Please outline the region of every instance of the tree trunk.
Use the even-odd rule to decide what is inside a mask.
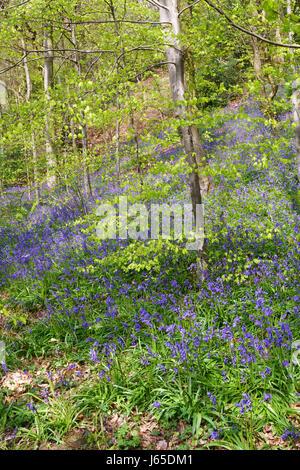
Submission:
[[[115,152],[116,156],[116,177],[117,185],[119,188],[120,184],[120,118],[118,114],[116,121],[116,148]],[[119,115],[120,106],[118,94],[117,95],[116,100],[116,104],[117,112]]]
[[[137,131],[135,124],[134,115],[134,111],[131,107],[130,114],[130,128],[132,129],[133,135],[134,146],[135,148],[134,153],[136,164],[136,170],[139,178],[140,184],[140,188],[142,191],[143,181],[143,176],[141,164],[140,160],[139,143]],[[128,100],[130,100],[130,93],[128,89],[127,94]]]
[[[50,91],[51,91],[53,76],[53,57],[52,34],[51,27],[45,27],[44,30],[44,89],[46,101],[48,105],[48,109],[45,116],[45,126],[46,136],[45,147],[46,153],[47,175],[47,183],[49,188],[53,188],[56,184],[57,181],[56,176],[56,164],[52,132],[52,115],[50,103],[51,97]]]
[[[40,199],[40,191],[38,173],[38,162],[36,144],[35,135],[33,131],[31,136],[32,140],[32,146],[33,166],[33,171],[34,181],[35,195],[37,202],[39,205]]]
[[[262,44],[257,38],[251,37],[251,44],[253,55],[253,66],[256,79],[260,82],[262,87],[263,103],[262,103],[266,114],[274,114],[271,108],[271,103],[275,97],[277,93],[279,86],[276,82],[275,84],[270,74],[263,73],[262,66],[262,57],[264,57],[264,49]],[[251,11],[257,19],[259,15],[255,2],[251,1],[250,4],[252,9]],[[278,27],[276,27],[275,34],[275,39],[279,42],[281,42],[280,35],[280,31]],[[271,61],[277,64],[282,62],[282,56],[278,55]],[[271,88],[271,92],[268,92],[267,87],[268,83]],[[264,19],[264,10],[262,13]],[[266,80],[267,77],[268,82]]]
[[[201,190],[204,190],[204,181],[201,170],[206,163],[205,153],[201,144],[199,132],[195,125],[190,125],[186,126],[182,124],[186,118],[188,113],[187,106],[184,104],[186,91],[184,79],[184,53],[178,36],[181,32],[180,22],[178,16],[178,0],[160,0],[160,22],[168,22],[172,25],[163,25],[166,41],[169,45],[165,51],[166,58],[169,63],[168,65],[170,86],[175,109],[176,116],[182,123],[178,127],[179,133],[189,166],[192,168],[189,177],[190,192],[192,203],[194,221],[196,222],[197,218],[197,209],[202,203],[202,195]],[[198,247],[198,275],[203,281],[205,267],[204,244],[204,240],[200,239]]]
[[[86,160],[87,160],[88,147],[87,132],[86,125],[82,123],[82,146],[83,164],[83,168],[84,186],[84,190],[86,194],[92,196],[92,189],[91,185],[90,176]]]
[[[8,109],[8,104],[7,89],[6,84],[5,82],[1,80],[0,83],[0,116],[1,118],[2,111],[6,109]],[[3,182],[5,162],[4,161],[5,157],[4,150],[2,144],[1,133],[0,135],[0,192],[1,196],[3,195],[4,187],[4,180]]]
[[[139,176],[141,189],[143,185],[143,177],[139,153],[139,144],[137,131],[135,127],[134,116],[134,112],[135,111],[131,110],[130,120],[130,124],[131,128],[134,132],[135,154],[137,172]],[[116,173],[117,183],[119,187],[120,181],[120,122],[118,116],[116,126]],[[122,38],[119,25],[116,18],[116,13],[115,6],[112,0],[108,4],[110,11],[112,17],[115,25],[116,34],[120,37],[122,46],[121,49],[122,57],[121,66],[124,70],[125,66],[125,57]],[[116,103],[117,107],[118,112],[120,108],[119,101],[117,93]],[[130,91],[128,88],[127,93],[128,100],[130,103]],[[117,70],[118,70],[119,65],[118,63]]]
[[[81,121],[79,124],[81,129],[82,137],[81,144],[82,142],[82,150],[83,162],[82,160],[83,178],[84,192],[88,195],[92,196],[92,190],[89,171],[87,163],[88,149],[87,127],[85,121],[85,115],[83,111],[81,113]],[[72,41],[75,50],[74,53],[74,62],[78,77],[80,77],[81,73],[80,59],[79,54],[77,50],[77,42],[76,37],[75,24],[71,25]]]
[[[253,37],[251,37],[251,44],[253,55],[253,65],[255,76],[257,80],[262,81],[262,65],[261,61],[260,52],[257,39]]]
[[[298,186],[297,203],[300,208],[300,102],[300,94],[299,83],[297,79],[297,71],[293,60],[291,71],[292,73],[292,98],[291,96],[292,110],[294,123],[296,124],[295,134],[296,144],[296,163],[298,182]],[[287,14],[290,15],[292,14],[291,0],[287,0]],[[291,45],[293,42],[293,32],[289,30],[289,41]],[[294,50],[291,48],[289,49],[293,59],[294,55]]]
[[[24,141],[25,155],[25,161],[26,171],[27,187],[27,191],[29,202],[31,199],[31,183],[30,176],[29,159],[27,153],[26,144],[26,140]]]
[[[38,169],[36,144],[34,131],[32,131],[31,136],[31,143],[33,162],[33,172],[34,186],[34,190],[37,202],[39,203],[40,199],[40,194],[38,176]],[[26,100],[28,104],[30,101],[32,89],[32,84],[28,65],[27,56],[24,59],[24,67],[26,83]],[[25,52],[26,48],[24,39],[22,39],[22,46]]]

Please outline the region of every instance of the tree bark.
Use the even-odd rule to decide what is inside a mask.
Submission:
[[[134,132],[134,136],[133,138],[135,146],[135,154],[137,173],[138,173],[141,187],[142,189],[143,183],[143,177],[139,153],[139,144],[138,135],[137,131],[135,127],[134,116],[134,112],[135,111],[131,110],[130,119],[130,124],[131,128]],[[117,36],[120,38],[122,47],[121,48],[122,57],[121,64],[121,68],[124,69],[125,67],[125,57],[122,38],[119,25],[117,21],[116,15],[116,11],[115,6],[113,0],[109,0],[107,3],[114,23]],[[120,121],[118,116],[116,124],[116,176],[118,187],[120,184]],[[118,93],[117,94],[116,100],[117,112],[120,108]],[[128,88],[127,93],[128,100],[130,103],[130,91]],[[119,67],[119,63],[117,64],[117,71]]]
[[[33,130],[31,136],[31,143],[33,163],[33,170],[34,188],[35,196],[38,204],[40,200],[40,193],[38,177],[38,173],[37,152],[36,148],[35,135]],[[27,56],[24,59],[24,67],[26,83],[26,100],[28,104],[30,101],[32,89],[32,84],[28,65]],[[25,52],[26,49],[25,42],[22,38],[22,46]]]
[[[118,114],[116,121],[116,148],[115,152],[116,156],[116,177],[117,185],[119,188],[120,184],[120,119]],[[117,92],[116,103],[117,113],[119,113],[120,108],[119,97]]]
[[[32,146],[33,166],[34,184],[35,192],[35,196],[38,204],[40,201],[40,189],[39,185],[38,168],[38,161],[37,154],[36,141],[34,131],[33,131],[31,136],[32,140]]]
[[[92,196],[92,190],[89,170],[87,164],[88,145],[86,124],[81,124],[82,132],[82,145],[83,165],[83,172],[84,186],[84,190],[86,194]],[[82,118],[84,121],[84,116]]]
[[[1,118],[2,111],[6,109],[8,109],[8,104],[7,89],[6,84],[4,81],[0,80],[0,116]],[[3,179],[4,173],[3,168],[4,170],[5,162],[4,163],[5,156],[4,151],[2,143],[1,134],[0,135],[0,192],[1,196],[3,195],[4,187],[4,183]]]
[[[47,183],[49,188],[53,188],[56,184],[57,180],[56,175],[56,164],[54,147],[53,140],[51,108],[50,104],[51,96],[51,91],[53,76],[53,64],[54,58],[52,48],[53,50],[52,32],[51,27],[46,26],[44,29],[44,89],[46,101],[48,105],[48,109],[45,116],[45,123],[46,139],[45,144],[47,171]]]
[[[89,171],[87,164],[88,149],[88,145],[87,128],[85,121],[85,115],[83,111],[81,113],[81,122],[79,123],[82,135],[81,141],[82,147],[82,153],[83,159],[82,163],[83,175],[83,180],[84,192],[88,195],[92,196],[92,190]],[[81,73],[80,59],[79,54],[77,50],[77,42],[76,37],[75,24],[71,25],[72,42],[75,50],[74,53],[74,62],[78,77],[80,77]]]
[[[292,75],[292,98],[291,96],[292,110],[294,123],[296,124],[295,132],[296,154],[296,163],[298,183],[298,187],[297,202],[300,208],[300,101],[300,96],[299,81],[296,80],[297,74],[297,70],[293,61],[291,69]],[[291,0],[287,0],[287,13],[289,16],[292,12]],[[289,43],[292,44],[293,42],[293,32],[289,30]],[[291,47],[290,52],[294,57],[294,52]]]

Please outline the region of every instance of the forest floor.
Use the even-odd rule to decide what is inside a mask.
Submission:
[[[205,199],[208,268],[205,281],[200,284],[195,273],[195,252],[185,252],[180,243],[112,240],[96,241],[92,235],[90,214],[102,201],[115,203],[121,193],[132,201],[163,202],[188,202],[187,174],[180,173],[181,149],[173,146],[153,154],[153,163],[147,167],[143,188],[137,189],[139,182],[127,159],[123,161],[122,189],[115,186],[111,158],[103,159],[101,171],[93,176],[94,198],[87,202],[89,213],[85,217],[77,199],[58,191],[53,199],[46,191],[39,207],[32,203],[21,188],[11,188],[1,200],[0,273],[0,335],[5,347],[5,356],[0,373],[0,449],[9,449],[300,449],[300,367],[297,349],[300,344],[299,274],[300,262],[299,214],[294,197],[296,185],[293,135],[288,115],[281,119],[276,130],[267,127],[257,107],[250,103],[246,110],[231,108],[219,116],[211,130],[202,134],[209,159],[214,187]]]

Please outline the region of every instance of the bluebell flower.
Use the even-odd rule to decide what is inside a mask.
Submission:
[[[163,405],[157,401],[156,400],[153,404],[154,407],[159,408]]]
[[[27,403],[26,406],[32,411],[34,412],[32,413],[37,413],[38,405],[36,405],[36,406],[30,403]]]

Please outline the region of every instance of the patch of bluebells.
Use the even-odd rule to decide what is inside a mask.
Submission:
[[[209,437],[210,440],[219,440],[221,437],[221,435],[223,432],[222,428],[221,428],[216,431],[212,431]]]
[[[209,392],[207,392],[207,395],[211,401],[213,405],[216,405],[216,398],[213,393]],[[213,410],[217,409],[215,407],[214,406]]]
[[[156,400],[153,404],[154,407],[159,408],[163,405],[159,402],[157,401]]]
[[[38,405],[34,405],[31,403],[27,403],[26,405],[29,409],[30,410],[34,413],[37,413]]]
[[[114,357],[130,344],[133,349],[141,344],[143,352],[138,351],[140,367],[156,366],[162,375],[175,372],[176,377],[183,373],[196,377],[202,372],[203,359],[208,360],[224,386],[230,386],[231,380],[237,378],[243,383],[249,380],[249,370],[255,363],[272,359],[278,350],[289,358],[293,333],[299,332],[300,320],[298,303],[299,277],[292,274],[300,271],[300,244],[296,237],[299,232],[299,215],[291,206],[287,194],[291,189],[295,172],[292,147],[286,156],[289,161],[285,164],[278,159],[271,162],[272,171],[262,170],[247,184],[240,179],[256,171],[248,152],[233,152],[237,143],[254,143],[260,134],[263,139],[272,139],[272,133],[262,124],[255,130],[247,128],[248,124],[232,117],[216,134],[213,143],[206,142],[206,148],[219,150],[220,166],[226,167],[232,157],[237,165],[244,165],[245,173],[229,184],[221,174],[219,184],[207,198],[207,223],[211,226],[217,240],[213,249],[224,254],[212,260],[205,282],[192,289],[188,267],[184,283],[179,282],[171,254],[165,261],[160,272],[152,276],[148,273],[141,273],[138,280],[129,279],[122,273],[90,273],[87,268],[128,242],[104,240],[98,244],[89,241],[84,231],[87,227],[85,223],[71,225],[82,214],[75,202],[62,193],[58,197],[57,205],[51,205],[46,194],[42,195],[43,203],[22,223],[11,222],[9,226],[0,228],[0,281],[3,286],[12,281],[32,282],[32,293],[38,298],[41,286],[51,274],[59,272],[59,280],[53,281],[45,300],[45,315],[40,321],[49,328],[57,321],[60,327],[85,338],[90,334],[96,337],[88,340],[89,358],[98,368],[99,380],[110,379],[108,373],[114,365]],[[287,244],[286,237],[272,232],[270,241],[260,240],[255,225],[262,220],[261,214],[250,214],[242,209],[251,203],[249,192],[254,193],[263,207],[267,208],[276,228],[292,226],[291,243]],[[249,281],[245,290],[236,302],[232,301],[236,285],[222,279],[225,265],[227,273],[235,273],[238,267],[235,261],[228,267],[225,256],[238,250],[247,253],[249,267],[244,268],[243,273]],[[92,176],[95,194],[103,202],[107,196],[119,194],[120,190],[105,182],[103,176],[110,169],[104,168],[102,172]],[[239,202],[239,221],[232,221],[220,197],[224,189],[230,193],[231,200]],[[187,179],[184,173],[174,195],[184,202],[188,200]],[[158,155],[158,160],[176,162],[179,148],[171,149]],[[250,396],[244,393],[242,401],[236,404],[242,415],[251,409]],[[208,325],[201,321],[203,313],[198,314],[200,305],[214,315]],[[168,366],[159,346],[150,348],[151,341],[156,344],[160,342],[167,351],[167,357],[172,359],[172,367]],[[22,191],[16,188],[1,199],[4,205]],[[263,383],[272,373],[271,365],[258,373]],[[250,106],[247,111],[251,117],[261,116],[255,106]],[[282,196],[280,200],[264,187],[276,187]],[[123,191],[135,195],[136,188],[129,182]],[[226,229],[219,223],[221,210],[225,213]],[[123,319],[122,302],[132,314]],[[86,199],[85,204],[90,212],[94,207],[94,201]],[[226,142],[226,151],[222,146],[218,149],[218,137]],[[280,363],[282,368],[289,367],[289,362],[285,358]],[[209,398],[214,406],[216,398],[208,392]],[[269,289],[263,287],[262,280],[268,280]],[[251,218],[252,228],[245,224]],[[258,265],[252,261],[259,257]],[[275,248],[271,251],[268,242]],[[83,284],[88,286],[83,293]],[[262,253],[269,255],[265,260]]]
[[[288,438],[294,440],[298,440],[300,436],[300,433],[296,432],[295,433],[294,427],[293,425],[291,430],[285,429],[284,432],[281,437],[283,440],[287,440]]]
[[[239,407],[239,411],[241,414],[245,414],[244,413],[252,410],[252,405],[250,397],[250,395],[246,393],[241,394],[243,398],[240,402],[236,402],[235,405],[238,409]]]
[[[265,380],[267,376],[271,374],[272,371],[271,370],[269,367],[266,367],[265,371],[259,371],[260,376],[261,374],[262,380]]]
[[[263,400],[266,401],[270,402],[272,399],[272,395],[269,393],[264,393],[263,396]]]

